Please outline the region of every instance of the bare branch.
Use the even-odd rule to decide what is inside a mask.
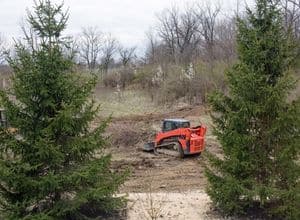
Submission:
[[[293,32],[296,38],[299,38],[300,36],[300,0],[280,0],[280,5],[282,9],[284,17],[284,20],[283,20],[286,30],[289,30]]]
[[[2,64],[5,60],[6,43],[6,41],[3,35],[0,33],[0,64]]]
[[[177,62],[189,63],[191,60],[197,47],[197,45],[200,41],[200,37],[198,33],[198,29],[200,24],[199,21],[193,12],[193,8],[187,8],[184,12],[180,12],[177,8],[173,8],[170,10],[165,10],[159,17],[159,23],[157,31],[160,39],[167,49],[167,53],[170,57],[172,61]]]
[[[136,47],[131,47],[127,48],[120,46],[118,52],[119,50],[119,54],[121,58],[121,63],[122,61],[123,66],[127,66],[134,58],[135,57],[135,53]]]
[[[207,2],[205,6],[203,6],[199,4],[196,6],[198,6],[196,12],[195,11],[197,18],[198,18],[201,25],[200,26],[199,31],[203,38],[205,42],[205,47],[207,51],[209,59],[211,61],[215,59],[214,55],[215,37],[215,27],[217,22],[217,18],[220,12],[221,8],[219,5],[214,6],[208,3]]]
[[[119,42],[110,34],[109,34],[105,37],[102,49],[102,53],[101,64],[104,71],[107,72],[108,69],[110,64],[112,63],[113,59],[113,57],[117,51]]]
[[[156,39],[154,35],[155,35],[154,30],[150,28],[148,32],[146,34],[147,40],[148,40],[146,52],[145,57],[146,55],[146,62],[152,63],[156,62],[156,57],[158,56],[157,51],[157,50],[159,43],[157,39]]]
[[[80,46],[79,51],[80,49],[80,55],[81,59],[85,62],[89,69],[95,69],[98,63],[100,54],[102,50],[103,38],[103,34],[99,31],[97,27],[90,27],[82,29],[82,33],[80,39]]]
[[[237,30],[236,23],[236,19],[237,18],[233,17],[232,18],[228,18],[228,19],[217,22],[215,29],[215,44],[216,46],[214,51],[216,59],[222,60],[226,60],[228,64],[229,63],[236,58],[236,34]]]

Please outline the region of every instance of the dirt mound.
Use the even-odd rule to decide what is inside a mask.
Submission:
[[[144,169],[151,168],[155,167],[155,165],[154,161],[148,158],[141,158],[141,160],[133,160],[131,161],[123,159],[122,160],[114,161],[113,164],[112,168],[119,171],[121,170],[130,169],[137,169],[141,170]]]
[[[110,142],[113,147],[133,147],[139,145],[139,143],[144,143],[154,138],[156,131],[150,126],[144,124],[143,122],[139,123],[127,121],[126,122],[122,121],[116,121],[112,123],[111,123],[108,128],[107,130],[107,134],[110,138]]]
[[[139,122],[143,121],[144,123],[156,121],[160,121],[166,118],[184,118],[192,115],[196,115],[207,114],[206,109],[204,106],[196,106],[194,107],[185,107],[177,109],[176,110],[165,113],[153,113],[142,115],[136,115],[126,116],[115,118],[113,118],[113,122],[122,122],[126,121],[135,122]]]

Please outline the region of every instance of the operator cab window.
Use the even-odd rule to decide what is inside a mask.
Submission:
[[[181,123],[181,128],[190,128],[190,123],[188,122],[185,122]]]
[[[165,121],[164,124],[163,130],[164,132],[168,131],[172,131],[173,129],[173,123],[170,121]]]
[[[190,127],[190,123],[188,122],[175,122],[174,125],[174,129],[183,128],[189,128]]]
[[[169,121],[165,121],[163,125],[163,132],[165,132],[169,131],[174,130],[173,126],[173,122]]]
[[[164,121],[163,126],[163,132],[166,132],[178,129],[179,128],[190,128],[190,124],[189,122],[173,121]]]

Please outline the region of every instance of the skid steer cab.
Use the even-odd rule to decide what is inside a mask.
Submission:
[[[165,119],[162,123],[162,131],[157,134],[154,141],[148,143],[144,145],[144,151],[152,151],[156,152],[180,157],[182,158],[187,155],[201,154],[205,148],[205,141],[206,127],[202,125],[195,127],[191,128],[190,121],[183,119]]]

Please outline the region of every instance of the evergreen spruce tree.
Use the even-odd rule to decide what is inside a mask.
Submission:
[[[277,5],[278,1],[270,0],[256,0],[255,10],[247,9],[246,17],[238,20],[238,32],[237,36],[239,61],[227,74],[229,86],[229,94],[225,95],[217,92],[210,97],[210,101],[212,108],[212,114],[215,125],[214,132],[220,142],[224,154],[222,158],[209,154],[206,174],[209,182],[208,193],[215,205],[227,214],[245,214],[251,210],[259,210],[262,214],[278,218],[295,219],[300,219],[300,171],[299,167],[300,129],[300,100],[287,101],[288,96],[297,83],[290,74],[295,48],[289,35],[283,29],[281,12]]]
[[[14,56],[7,59],[14,72],[11,91],[1,92],[1,102],[6,111],[6,116],[13,130],[1,128],[0,133],[0,216],[4,219],[78,219],[95,218],[98,214],[118,208],[125,203],[123,199],[115,198],[114,194],[124,179],[125,174],[116,174],[110,170],[110,156],[104,153],[105,140],[103,133],[108,121],[104,121],[98,128],[91,129],[90,123],[96,116],[99,109],[91,98],[96,79],[85,81],[74,73],[72,60],[64,54],[67,43],[62,36],[68,20],[68,13],[63,12],[63,5],[54,5],[48,0],[40,0],[35,3],[34,12],[28,12],[28,21],[33,32],[37,37],[35,42],[28,34],[25,43],[16,43]]]

